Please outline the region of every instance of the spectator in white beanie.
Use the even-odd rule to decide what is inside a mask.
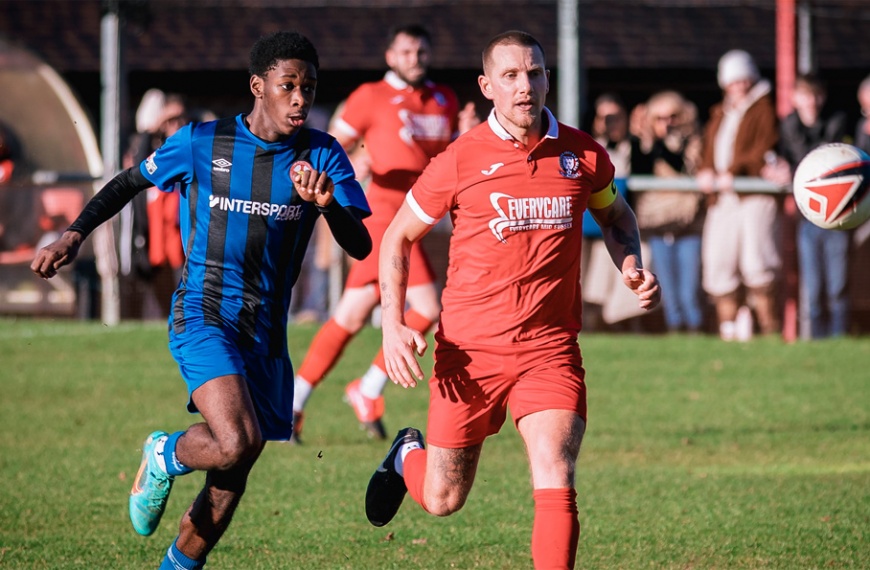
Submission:
[[[166,97],[164,92],[159,89],[153,88],[147,90],[143,95],[137,110],[135,118],[136,126],[136,131],[140,133],[153,133],[157,131],[161,124],[164,107],[166,103]]]
[[[771,334],[780,331],[780,319],[776,293],[781,260],[777,236],[779,219],[777,199],[769,194],[734,193],[734,176],[758,177],[765,165],[765,154],[774,149],[779,139],[778,124],[769,81],[762,79],[752,56],[743,50],[731,50],[719,58],[717,80],[723,92],[723,100],[712,108],[705,129],[700,169],[697,176],[700,188],[708,194],[708,210],[702,237],[702,286],[715,303],[720,335],[723,340],[748,340],[754,332],[756,320],[760,333]]]
[[[751,84],[755,84],[760,78],[760,74],[756,65],[751,55],[743,50],[736,49],[726,52],[720,59],[718,65],[718,84],[722,89],[726,89],[728,85],[740,81],[747,81]]]

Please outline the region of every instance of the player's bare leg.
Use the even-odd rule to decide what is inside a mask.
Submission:
[[[227,470],[244,463],[247,459],[257,456],[262,448],[262,438],[253,404],[244,378],[238,375],[228,375],[211,380],[194,391],[191,398],[205,421],[191,426],[178,440],[177,449],[178,459],[190,468],[198,470]]]
[[[375,285],[371,284],[363,287],[348,288],[344,290],[337,306],[333,317],[340,326],[352,334],[357,334],[367,322],[372,311],[379,301],[379,295]]]
[[[430,445],[427,451],[425,478],[422,488],[422,497],[418,494],[420,474],[405,470],[406,481],[412,496],[419,503],[430,513],[437,516],[447,516],[460,510],[465,504],[474,482],[483,444],[477,444],[469,447],[454,449]]]
[[[244,492],[248,474],[265,446],[244,377],[232,375],[213,379],[194,391],[193,400],[206,422],[192,425],[178,440],[177,449],[178,459],[190,468],[208,471],[204,488],[183,517],[176,545],[183,554],[192,559],[202,560],[215,545],[229,524],[235,509]]]
[[[439,516],[446,516],[460,510],[465,503],[474,481],[482,444],[478,444],[467,448],[453,449],[434,447],[424,450],[422,434],[414,428],[405,428],[399,431],[385,458],[371,477],[366,493],[366,516],[373,525],[382,526],[390,522],[397,512],[404,498],[406,492],[429,513]]]
[[[573,568],[579,537],[579,526],[575,484],[576,463],[585,430],[585,421],[576,412],[565,410],[547,410],[527,415],[519,420],[518,429],[525,443],[531,469],[535,507],[535,516],[532,534],[532,554],[536,567]]]
[[[441,308],[438,291],[434,283],[426,283],[428,284],[417,285],[409,287],[406,294],[406,300],[411,309],[433,322],[437,321],[440,315]]]
[[[236,374],[213,379],[196,390],[192,397],[208,423],[193,424],[188,430],[171,434],[161,431],[154,432],[145,441],[142,460],[129,496],[129,514],[134,530],[145,537],[151,535],[160,523],[175,477],[195,470],[228,469],[259,452],[262,440],[256,417],[244,379]]]
[[[204,488],[182,517],[176,546],[188,557],[194,559],[204,559],[217,543],[230,524],[233,515],[244,493],[248,476],[259,454],[227,470],[212,470],[208,471]],[[264,449],[262,443],[259,450]]]

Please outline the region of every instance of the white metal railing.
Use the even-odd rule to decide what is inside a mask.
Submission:
[[[630,191],[654,191],[669,190],[695,192],[701,191],[696,178],[691,176],[661,177],[650,175],[632,175],[627,178],[627,186]],[[736,193],[754,193],[787,194],[791,193],[791,186],[781,186],[759,177],[739,177],[733,177],[733,188]]]

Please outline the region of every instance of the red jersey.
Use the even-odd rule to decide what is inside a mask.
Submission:
[[[348,98],[336,128],[351,137],[364,139],[371,159],[372,184],[384,188],[406,192],[433,157],[443,151],[453,139],[458,127],[458,99],[450,87],[429,82],[415,88],[402,81],[394,72],[389,71],[382,80],[361,85]]]
[[[147,207],[149,239],[149,260],[152,266],[157,267],[165,263],[176,269],[183,265],[184,257],[179,219],[179,210],[180,196],[178,188],[170,192],[163,192],[154,187],[147,189]]]
[[[564,341],[575,342],[581,326],[580,264],[583,214],[591,194],[609,188],[615,173],[606,151],[587,134],[557,122],[549,110],[544,110],[549,125],[547,134],[531,150],[513,139],[491,113],[488,120],[462,136],[431,162],[405,198],[420,219],[433,225],[449,211],[454,227],[450,245],[446,286],[443,292],[439,338],[458,345],[503,346],[516,343],[547,344]]]
[[[11,178],[14,168],[14,164],[12,160],[7,159],[3,160],[0,160],[0,183],[7,183]]]

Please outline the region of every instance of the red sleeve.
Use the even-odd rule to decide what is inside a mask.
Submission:
[[[615,169],[606,150],[599,144],[593,140],[590,140],[592,145],[586,157],[588,168],[587,172],[591,172],[591,179],[590,183],[593,193],[607,188],[614,179]]]
[[[408,200],[412,208],[421,220],[433,224],[442,218],[456,203],[457,192],[459,187],[456,145],[451,145],[443,152],[431,160],[410,191]]]
[[[347,99],[341,118],[348,125],[355,130],[360,137],[370,128],[372,116],[371,112],[374,104],[373,87],[371,84],[364,84],[352,92]]]

